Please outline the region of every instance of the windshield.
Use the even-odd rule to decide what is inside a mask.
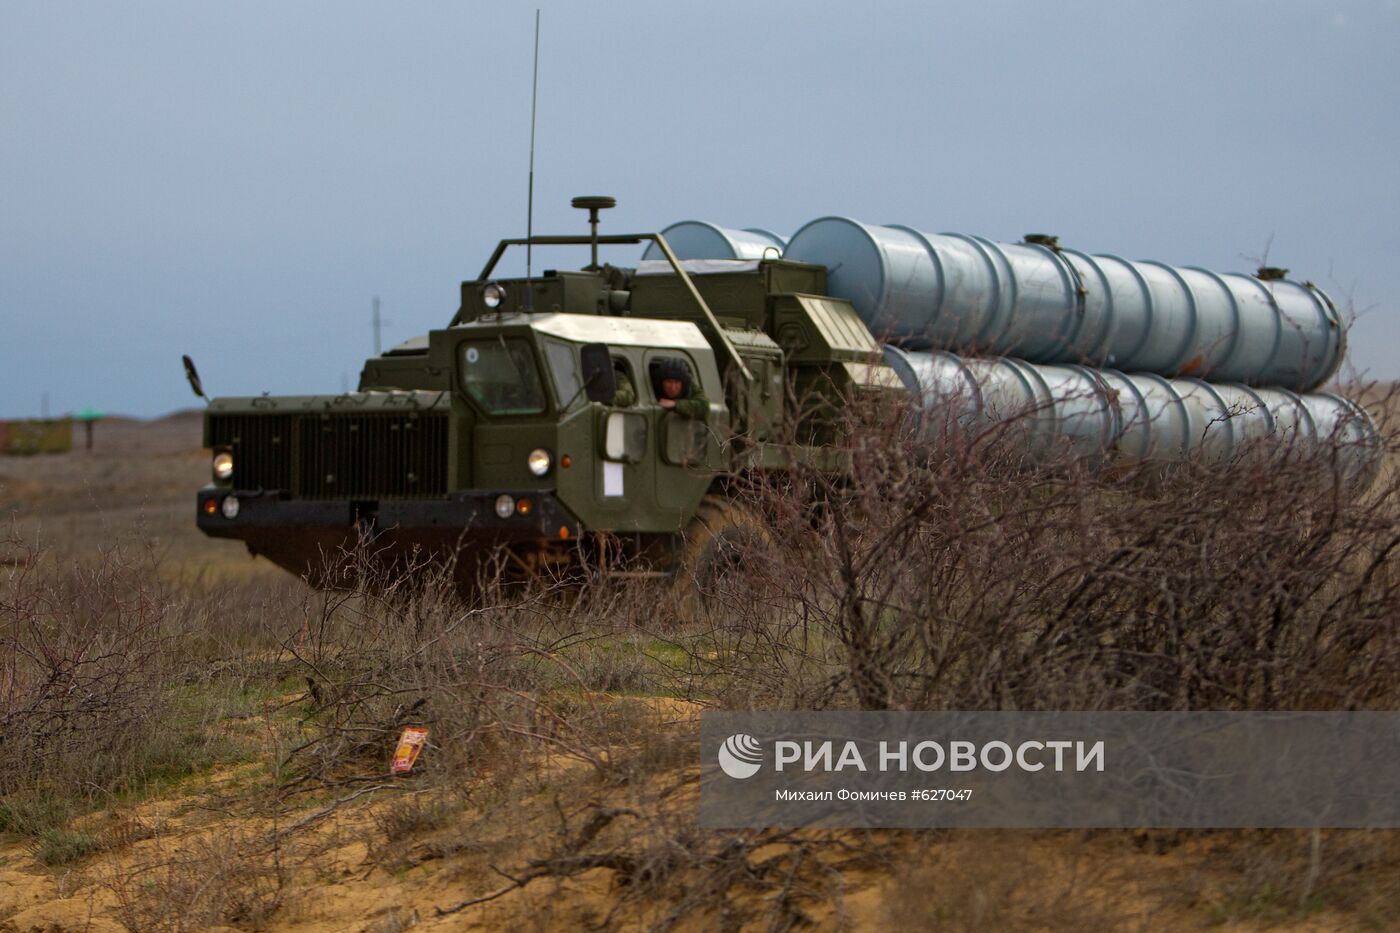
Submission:
[[[529,342],[521,338],[498,338],[468,341],[461,348],[461,379],[463,387],[473,401],[491,415],[536,414],[545,410],[546,398]]]

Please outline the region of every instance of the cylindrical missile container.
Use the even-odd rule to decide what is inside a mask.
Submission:
[[[727,259],[754,260],[781,256],[786,244],[786,240],[768,231],[757,228],[741,229],[723,228],[703,221],[687,220],[672,224],[660,231],[678,259]],[[664,255],[656,244],[652,242],[642,256],[643,260],[665,260]]]
[[[908,227],[869,225],[843,217],[825,217],[806,224],[789,239],[784,258],[827,266],[829,293],[849,300],[876,336],[912,349],[944,349],[973,354],[1017,357],[1036,363],[1065,363],[1309,391],[1336,373],[1345,351],[1345,324],[1330,299],[1312,284],[1123,259],[1108,255],[1091,256],[1050,243],[1005,244],[962,234],[926,234]]]
[[[945,351],[920,352],[887,345],[883,355],[912,395],[926,439],[937,441],[948,430],[969,430],[1015,420],[1026,433],[1027,453],[1036,458],[1062,451],[1080,456],[1118,456],[1138,460],[1223,462],[1242,454],[1250,444],[1263,440],[1305,455],[1336,452],[1341,472],[1353,481],[1369,481],[1380,458],[1378,431],[1364,410],[1346,399],[1328,393],[1298,394],[1288,390],[1249,387],[1069,365],[1037,365],[1014,359],[961,357]]]

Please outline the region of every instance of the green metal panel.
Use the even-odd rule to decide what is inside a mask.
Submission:
[[[793,364],[824,363],[841,360],[864,361],[879,358],[880,347],[848,301],[820,296],[798,294],[776,297],[773,303],[772,332]]]
[[[823,267],[777,260],[758,262],[756,271],[712,272],[691,276],[694,284],[721,322],[732,327],[763,329],[767,324],[769,296],[796,291],[819,293],[824,287],[825,271]],[[677,275],[639,275],[633,279],[630,312],[633,316],[699,320],[703,315],[689,298],[685,285]]]
[[[477,417],[475,410],[458,394],[452,393],[450,405],[450,425],[448,467],[449,488],[453,490],[474,488],[473,463],[473,447]]]
[[[367,360],[361,373],[358,388],[361,392],[375,390],[386,391],[395,389],[426,390],[446,389],[450,387],[450,372],[430,365],[426,346],[423,351],[417,353],[388,354]]]
[[[608,312],[606,280],[601,272],[548,272],[529,282],[530,302],[526,302],[527,285],[524,279],[504,279],[497,282],[506,290],[506,298],[497,309],[488,309],[484,304],[482,290],[485,283],[473,281],[461,284],[461,305],[451,324],[456,325],[498,315],[524,312],[527,308],[538,313],[556,313],[561,312],[602,314]]]
[[[827,270],[825,266],[787,260],[763,262],[760,266],[766,282],[768,293],[773,295],[796,293],[823,295],[827,293]]]
[[[589,528],[602,528],[594,501],[594,489],[601,481],[599,470],[600,459],[594,452],[595,425],[601,406],[589,404],[570,411],[559,424],[557,438],[559,456],[556,467],[555,485],[560,502]],[[567,456],[569,466],[563,466]]]
[[[417,412],[448,408],[450,395],[445,391],[405,391],[356,392],[330,395],[224,397],[214,398],[206,410],[207,414],[234,413],[248,413],[252,414],[282,412],[298,413],[311,412]]]
[[[784,353],[768,335],[760,331],[743,331],[729,330],[728,334],[748,364],[755,378],[751,381],[729,380],[726,387],[733,420],[733,432],[748,444],[781,440],[785,394]]]
[[[232,452],[235,466],[231,484],[234,489],[278,491],[298,499],[393,498],[435,498],[447,493],[449,420],[446,406],[385,405],[384,399],[358,395],[359,405],[334,404],[347,398],[343,395],[323,405],[277,406],[268,398],[254,399],[261,404],[239,408],[228,399],[219,399],[206,417],[206,437],[211,447]]]
[[[664,462],[672,466],[704,468],[710,432],[706,423],[668,412],[660,418],[662,436],[659,446]]]
[[[714,273],[692,277],[696,287],[723,325],[756,328],[762,326],[767,293],[761,278],[751,273]],[[698,321],[703,320],[703,314],[690,299],[684,283],[675,275],[645,275],[634,278],[629,310],[633,316]]]
[[[554,488],[559,456],[558,429],[555,417],[551,416],[547,420],[530,422],[514,419],[493,420],[483,419],[476,423],[471,447],[473,456],[472,489],[545,489]],[[527,455],[535,448],[548,449],[555,465],[545,477],[535,477],[527,468]]]

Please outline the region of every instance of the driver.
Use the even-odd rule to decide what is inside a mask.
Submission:
[[[635,389],[629,376],[625,365],[621,360],[614,358],[613,363],[615,386],[615,393],[612,405],[619,407],[631,407],[636,403],[637,397]]]
[[[701,390],[694,384],[689,366],[684,360],[673,358],[664,358],[655,362],[652,367],[653,386],[660,406],[688,418],[702,420],[708,417],[709,403]]]

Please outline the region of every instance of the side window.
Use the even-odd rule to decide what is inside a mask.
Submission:
[[[692,466],[701,465],[705,462],[709,437],[709,429],[705,422],[679,416],[673,413],[663,416],[662,427],[664,436],[663,447],[663,457],[667,463],[679,466]]]
[[[695,367],[689,359],[674,352],[660,353],[648,359],[648,375],[661,407],[674,409],[662,413],[660,423],[660,451],[664,462],[676,466],[690,467],[703,465],[706,461],[710,442],[710,431],[704,413],[704,394],[697,381]],[[674,405],[665,405],[664,399],[674,400]]]
[[[583,398],[582,383],[576,350],[572,344],[546,337],[543,342],[546,360],[552,377],[560,407],[571,406]]]
[[[696,384],[695,369],[688,359],[677,353],[657,353],[648,359],[648,380],[654,396],[657,400],[667,397],[679,399],[692,398],[696,392]],[[668,393],[666,383],[672,380],[672,388],[677,390],[674,394]]]
[[[613,403],[614,407],[632,407],[642,400],[639,386],[634,376],[631,364],[623,356],[613,356],[612,363],[617,391]]]
[[[639,412],[605,411],[600,413],[599,427],[600,452],[606,461],[633,463],[639,462],[647,453],[648,423],[646,414]]]

